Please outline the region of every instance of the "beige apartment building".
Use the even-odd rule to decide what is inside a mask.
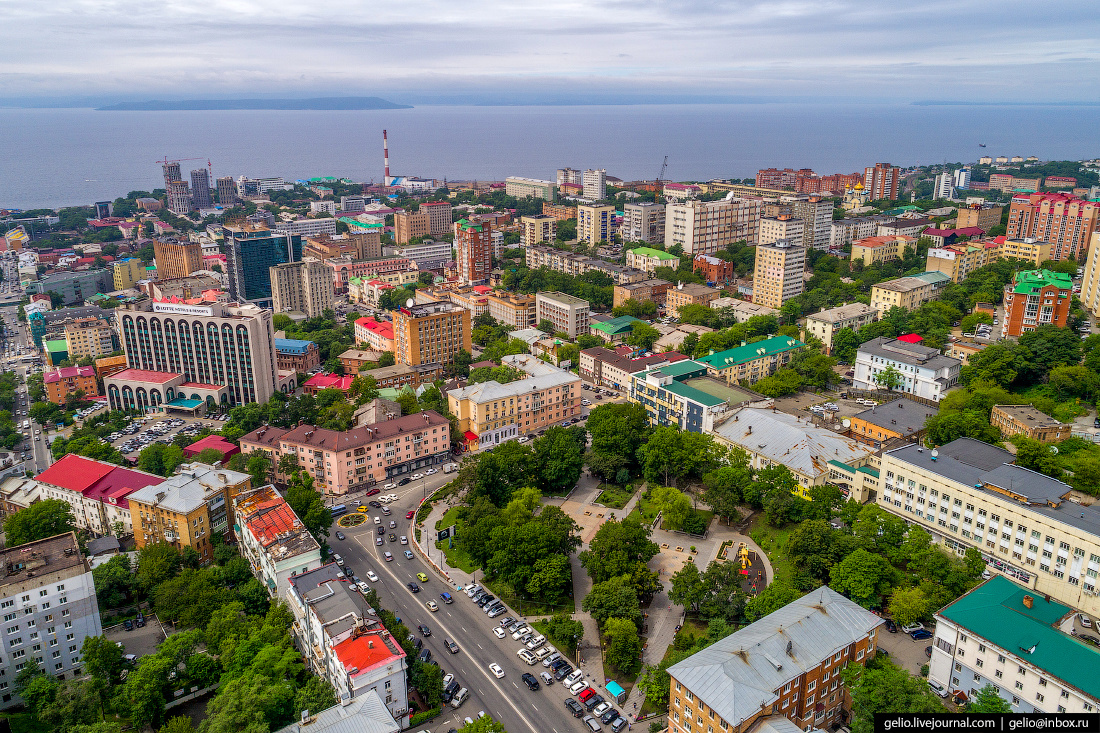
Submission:
[[[712,254],[735,242],[744,240],[751,244],[758,242],[758,230],[761,213],[761,204],[759,200],[734,198],[729,200],[703,202],[695,200],[666,205],[665,226],[665,250],[679,244],[685,253],[694,256],[700,254]]]
[[[548,427],[581,414],[581,378],[575,374],[546,365],[546,373],[505,384],[489,381],[447,391],[450,412],[457,417],[460,431],[476,435],[476,444],[469,446],[474,449],[486,448]]]
[[[681,308],[688,305],[701,305],[709,307],[712,302],[722,294],[720,290],[696,283],[680,283],[675,286],[668,288],[665,294],[665,300],[667,313],[678,316]]]
[[[66,324],[64,334],[70,360],[75,361],[79,358],[91,356],[96,357],[111,353],[115,350],[112,326],[105,320],[94,317],[83,317]]]
[[[816,337],[822,341],[826,348],[826,353],[832,354],[833,337],[837,332],[846,328],[856,331],[877,319],[878,311],[871,306],[861,303],[852,303],[821,311],[806,318],[805,327],[807,335]]]
[[[397,363],[413,365],[431,363],[452,364],[460,349],[471,352],[471,319],[470,312],[449,302],[434,302],[403,307],[391,312],[393,318],[395,355]]]
[[[948,281],[948,277],[940,271],[931,271],[920,275],[903,277],[874,285],[871,290],[870,305],[881,317],[892,307],[900,307],[910,312],[936,297],[941,289]]]
[[[991,228],[1000,224],[1005,206],[997,204],[975,204],[960,208],[957,213],[956,223],[954,228],[959,229],[970,227],[977,227],[988,233]]]
[[[998,254],[1000,259],[1018,259],[1026,261],[1038,268],[1041,263],[1054,258],[1053,245],[1049,242],[1032,238],[1020,239],[1010,239],[998,238],[1000,246]]]
[[[535,198],[553,202],[555,197],[555,184],[550,181],[514,176],[505,178],[505,191],[508,196],[513,196],[517,198]]]
[[[804,289],[804,273],[806,257],[806,248],[801,244],[801,240],[781,240],[770,244],[757,246],[753,283],[753,302],[777,309],[782,307],[784,302],[801,294]]]
[[[555,325],[555,331],[567,333],[570,339],[575,339],[577,335],[589,332],[590,312],[589,302],[577,297],[559,292],[540,292],[535,295],[536,307],[536,324],[547,319]]]
[[[664,251],[646,247],[639,247],[626,251],[626,265],[631,268],[644,271],[653,276],[657,267],[669,267],[675,270],[679,268],[680,258]]]
[[[611,205],[582,204],[577,206],[577,241],[593,244],[611,240],[613,232],[613,219],[615,215],[615,207]]]
[[[1007,438],[1020,433],[1031,439],[1046,443],[1058,442],[1070,438],[1072,425],[1060,422],[1031,405],[995,405],[992,409],[990,424],[1000,430],[1003,436]]]
[[[865,267],[902,258],[908,249],[915,248],[917,239],[916,237],[904,235],[871,236],[852,243],[851,262],[861,261]]]
[[[445,201],[428,201],[420,204],[419,211],[427,214],[429,221],[429,235],[436,236],[444,235],[451,231],[452,225],[452,208],[451,204]]]
[[[663,244],[665,240],[665,226],[666,208],[662,205],[650,202],[632,204],[624,204],[623,209],[624,216],[620,234],[623,242],[644,242],[650,244]]]
[[[112,263],[112,269],[113,285],[116,290],[123,290],[135,287],[139,281],[147,278],[145,263],[137,258],[128,258]]]
[[[520,217],[521,235],[521,244],[527,246],[545,242],[553,242],[556,236],[558,218],[547,214],[539,214],[541,215],[525,216]]]
[[[196,271],[203,269],[202,247],[199,242],[184,241],[175,239],[159,240],[154,240],[154,255],[156,263],[158,280],[165,280],[185,277]]]
[[[622,306],[627,300],[632,299],[638,302],[652,301],[659,305],[665,304],[667,291],[674,286],[669,281],[658,279],[650,279],[622,285],[615,285],[613,291],[613,307]]]
[[[936,248],[929,248],[926,263],[926,271],[940,271],[947,275],[954,284],[966,279],[970,272],[1000,259],[1000,249],[995,242],[978,242],[976,243],[959,243]]]
[[[526,294],[498,290],[490,293],[486,296],[489,314],[498,322],[511,326],[516,329],[523,329],[535,326],[538,321],[536,314],[536,297]]]
[[[591,271],[595,271],[607,274],[617,285],[641,281],[648,277],[644,272],[598,258],[574,253],[546,246],[534,245],[525,248],[525,265],[533,270],[542,267],[575,276]]]
[[[397,212],[394,216],[394,236],[396,244],[408,244],[412,239],[430,236],[431,232],[431,223],[429,214],[422,210],[415,212]]]
[[[788,239],[801,242],[804,238],[805,222],[788,214],[782,214],[778,216],[765,216],[760,219],[759,230],[757,245],[764,245],[771,244],[779,240]]]
[[[335,299],[334,282],[331,268],[324,262],[310,259],[280,264],[269,268],[274,313],[300,312],[311,318],[321,316],[324,310],[333,308]]]
[[[1100,318],[1100,232],[1094,232],[1091,237],[1081,289],[1079,297],[1084,307],[1090,311],[1094,316]]]

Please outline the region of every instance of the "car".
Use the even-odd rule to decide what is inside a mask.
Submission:
[[[512,634],[512,640],[519,640],[521,637],[530,632],[530,628],[525,624],[521,624]]]
[[[134,629],[134,625],[132,621],[127,619],[128,620],[124,620],[123,625],[126,631],[131,631]]]
[[[379,509],[383,508],[381,502],[374,500],[372,500],[366,503],[373,508]],[[379,521],[381,519],[375,518]]]
[[[455,677],[453,673],[448,673],[444,675],[442,681],[442,685],[444,689],[445,689],[451,685],[451,683],[455,681]]]
[[[594,717],[600,718],[610,710],[611,710],[611,704],[605,701],[601,700],[598,704],[592,707],[590,711]]]
[[[137,628],[141,628],[145,627],[146,623],[144,617],[139,613],[138,617],[134,621]]]
[[[623,728],[627,727],[628,723],[627,719],[620,716],[614,719],[611,725],[611,729],[613,733],[621,733]]]
[[[910,635],[913,640],[923,640],[932,638],[933,634],[925,629],[920,629],[912,632]]]
[[[376,546],[380,546],[383,545],[383,539],[380,535],[375,538],[375,542]]]
[[[886,619],[885,624],[886,630],[890,633],[897,633],[897,626],[894,621],[890,619]]]
[[[388,534],[388,540],[391,542],[396,542],[397,538],[396,534],[392,532]]]
[[[924,628],[922,624],[918,622],[908,624],[901,626],[901,631],[908,634],[918,630]]]
[[[940,683],[933,680],[928,680],[929,688],[937,695],[942,698],[948,697],[948,690]]]
[[[504,670],[496,663],[490,663],[488,667],[490,672],[498,679],[504,678],[505,674]]]
[[[389,528],[394,529],[392,528],[396,528],[396,521],[392,520],[390,520],[389,524]]]
[[[431,468],[425,472],[425,475],[433,475],[437,473],[437,469]]]
[[[410,510],[406,513],[405,518],[408,519],[412,519],[415,515],[415,510]]]
[[[584,709],[574,698],[567,698],[565,701],[565,705],[570,711],[575,718],[581,718],[584,714]]]
[[[388,483],[383,487],[388,490],[389,490],[397,488],[397,484],[395,483]]]
[[[598,714],[602,723],[609,724],[619,717],[619,713],[607,702],[607,709]]]
[[[384,536],[386,532],[386,528],[382,526],[378,526],[376,529],[376,534],[380,536]]]
[[[404,550],[404,555],[406,559],[413,559],[413,553],[409,550]]]
[[[536,691],[540,689],[540,685],[537,679],[531,673],[523,673],[521,677],[522,681],[526,684],[531,691]]]
[[[423,478],[423,474],[417,473],[411,477],[411,479],[416,480]]]
[[[431,660],[432,656],[431,651],[427,648],[422,648],[418,657],[419,661],[422,663],[427,663]]]
[[[401,537],[400,535],[399,541],[401,545],[408,545],[408,541],[407,536],[402,535]]]
[[[487,612],[488,618],[494,618],[502,614],[506,611],[506,607],[502,604],[497,606],[496,606]]]
[[[426,601],[426,607],[433,613],[438,611],[439,607],[437,603],[433,600]]]
[[[371,488],[364,494],[367,496],[372,496],[381,493],[381,490],[377,488]]]
[[[546,645],[541,647],[535,651],[535,655],[538,660],[543,660],[555,652],[555,650],[550,645]]]
[[[420,572],[416,574],[416,578],[421,582],[426,582],[428,581],[428,577],[425,573],[421,572]]]
[[[410,581],[407,585],[408,589],[413,593],[419,593],[421,589],[419,585],[414,582]]]
[[[587,699],[584,703],[587,709],[591,712],[597,707],[604,702],[604,698],[598,694],[594,694]]]
[[[576,670],[568,674],[564,683],[566,687],[570,687],[578,681],[583,681],[584,673],[582,670]]]
[[[408,484],[411,483],[412,479],[407,477],[402,479],[398,482],[398,486],[403,486]]]
[[[593,717],[590,715],[588,715],[583,718],[583,722],[588,729],[594,733],[597,733],[602,730],[600,723]]]
[[[475,583],[472,583],[464,588],[463,591],[467,596],[472,598],[477,592],[481,590],[481,586]]]
[[[577,699],[582,703],[587,703],[588,700],[596,694],[595,691],[589,688],[589,689],[584,690],[579,694],[577,695]]]
[[[379,578],[374,572],[373,570],[368,570],[366,574],[367,579],[372,582],[378,582]]]
[[[365,513],[369,511],[369,506],[366,504],[361,504],[357,507],[357,511],[361,513]]]
[[[384,506],[382,508],[381,506],[381,511],[384,516],[389,516],[391,515],[391,511],[388,507]]]
[[[494,635],[499,639],[503,640],[506,636],[506,632],[500,627],[493,628]]]
[[[503,618],[499,623],[499,627],[506,627],[517,620],[510,616]]]
[[[453,597],[447,592],[440,592],[440,598],[445,604],[449,604],[453,602]]]
[[[1079,617],[1081,624],[1085,628],[1093,629],[1093,625],[1090,617],[1083,613],[1079,613]]]
[[[549,668],[553,666],[557,662],[563,658],[560,652],[554,651],[543,660],[543,667]]]
[[[583,680],[579,680],[571,685],[569,689],[570,694],[575,695],[584,691],[589,687],[588,683]]]
[[[457,654],[460,650],[457,644],[453,641],[449,639],[445,639],[444,645],[448,650],[452,654]]]

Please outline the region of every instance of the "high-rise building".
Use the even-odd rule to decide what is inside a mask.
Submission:
[[[111,409],[143,409],[181,398],[187,400],[199,399],[221,405],[237,405],[254,402],[266,403],[274,393],[277,379],[272,312],[250,304],[241,305],[215,302],[196,304],[165,303],[144,299],[118,307],[115,312],[129,368],[104,380]]]
[[[569,168],[560,169],[558,168],[556,182],[559,187],[564,184],[579,185],[583,185],[583,174],[580,170]]]
[[[935,177],[932,195],[933,199],[938,199],[949,200],[952,198],[954,178],[952,173],[946,171],[939,174]]]
[[[162,167],[165,186],[167,190],[172,182],[182,180],[181,166],[179,162],[167,162]]]
[[[427,363],[451,364],[460,350],[471,351],[471,321],[470,312],[449,302],[434,302],[401,307],[393,311],[394,349],[397,362],[414,366]]]
[[[1091,312],[1095,317],[1100,318],[1100,232],[1094,232],[1091,236],[1091,243],[1089,247],[1081,289],[1079,296],[1083,306]]]
[[[620,231],[622,242],[645,242],[651,244],[663,244],[665,240],[665,223],[666,211],[664,206],[650,202],[634,204],[627,204],[623,206],[624,217]]]
[[[665,219],[665,240],[666,250],[679,244],[688,255],[712,254],[735,242],[743,240],[755,245],[761,214],[761,201],[752,199],[733,198],[716,201],[703,202],[695,200],[667,205]]]
[[[887,163],[879,163],[874,166],[865,168],[863,184],[869,195],[870,200],[898,200],[900,188],[900,169]]]
[[[154,256],[156,261],[158,281],[185,277],[203,268],[202,245],[198,242],[186,241],[174,239],[154,240]]]
[[[799,240],[780,240],[770,244],[757,246],[753,284],[753,302],[774,308],[781,308],[784,302],[801,294],[804,288],[804,274],[806,255],[806,249]]]
[[[554,202],[554,184],[549,181],[513,176],[505,178],[505,185],[506,195],[518,198],[536,198]]]
[[[953,173],[953,184],[956,189],[967,189],[970,187],[971,175],[970,169],[966,168],[955,169]]]
[[[75,361],[79,358],[89,356],[94,357],[112,353],[115,349],[113,329],[107,321],[93,316],[77,318],[65,325],[64,333],[70,360]]]
[[[804,222],[802,240],[807,249],[814,249],[823,250],[828,249],[834,207],[832,202],[819,196],[805,194],[785,198],[785,202],[790,208],[792,215]]]
[[[230,299],[236,301],[264,299],[271,297],[270,267],[288,262],[295,262],[301,259],[302,239],[300,235],[277,233],[262,225],[242,224],[225,225],[225,242],[224,249],[226,254]]]
[[[146,271],[144,262],[137,258],[127,258],[112,263],[112,276],[115,290],[121,290],[133,288],[138,281],[146,278]]]
[[[269,268],[274,313],[302,312],[310,318],[320,316],[325,309],[332,309],[334,304],[334,281],[332,271],[323,261],[307,259],[300,261],[280,264]]]
[[[615,207],[610,205],[588,205],[582,204],[577,207],[577,225],[576,229],[578,241],[593,244],[610,240],[612,235],[613,218],[615,214]]]
[[[1049,242],[1052,246],[1053,258],[1057,260],[1075,259],[1079,262],[1086,261],[1091,235],[1100,228],[1100,203],[1078,199],[1064,194],[1036,194],[1015,195],[1010,206],[1007,233],[1008,238],[1032,238]]]
[[[3,651],[0,667],[4,678],[0,710],[23,703],[22,698],[14,692],[14,682],[19,671],[33,661],[46,674],[60,678],[83,676],[83,664],[80,651],[85,638],[102,634],[100,616],[90,564],[81,551],[74,531],[0,550],[0,561],[5,571],[0,579],[0,604],[15,624],[6,623],[2,638]]]
[[[192,209],[191,200],[191,194],[187,182],[183,180],[176,180],[168,183],[167,192],[168,207],[169,211],[178,215],[185,215]]]
[[[225,176],[217,178],[217,189],[218,203],[225,207],[230,207],[236,205],[238,200],[236,183],[231,176]]]
[[[191,179],[192,201],[193,208],[201,210],[213,207],[209,174],[207,168],[201,168],[196,170],[192,170],[190,175]]]
[[[970,227],[977,227],[988,233],[991,228],[1000,224],[1004,210],[1004,205],[981,203],[974,203],[957,210],[956,229],[962,229]]]
[[[1017,337],[1040,326],[1049,324],[1064,327],[1068,318],[1073,292],[1073,283],[1070,275],[1046,270],[1029,270],[1015,273],[1013,283],[1004,286],[1004,313],[1001,337]]]
[[[461,282],[466,285],[481,284],[488,281],[492,268],[492,222],[482,220],[473,220],[462,219],[454,224],[454,244],[457,254],[458,271]]]
[[[95,219],[105,219],[113,216],[113,203],[109,201],[103,201],[94,203],[95,215]]]
[[[545,242],[551,242],[556,238],[557,218],[544,214],[538,215],[522,216],[520,220],[521,230],[521,244],[527,246]]]
[[[452,208],[450,203],[443,201],[428,201],[420,204],[420,211],[426,213],[429,219],[429,234],[433,236],[438,236],[446,234],[451,231],[452,219]]]
[[[587,169],[583,175],[583,198],[593,201],[599,201],[606,198],[606,170],[602,169]]]
[[[786,214],[782,214],[778,216],[765,216],[760,219],[759,230],[757,245],[768,245],[780,240],[790,240],[803,242],[805,223],[802,219]]]
[[[430,235],[430,216],[425,210],[415,212],[401,211],[394,213],[394,238],[397,244],[407,244],[413,239],[425,237]]]
[[[555,326],[555,332],[564,332],[573,340],[580,334],[588,334],[590,307],[589,302],[580,298],[559,292],[538,292],[536,296],[536,323],[540,323],[544,320],[550,321]]]

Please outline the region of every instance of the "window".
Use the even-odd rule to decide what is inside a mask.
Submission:
[[[1040,693],[1036,693],[1036,699],[1039,703],[1044,701],[1044,696]]]

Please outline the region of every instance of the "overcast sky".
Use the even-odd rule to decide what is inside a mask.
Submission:
[[[899,100],[1058,101],[1100,100],[1100,14],[1096,0],[1063,0],[1059,3],[1009,0],[862,0],[769,0],[401,0],[386,2],[294,0],[0,0],[0,97],[70,94],[160,98],[236,94],[376,94],[401,102],[401,92],[507,91],[674,93]]]

